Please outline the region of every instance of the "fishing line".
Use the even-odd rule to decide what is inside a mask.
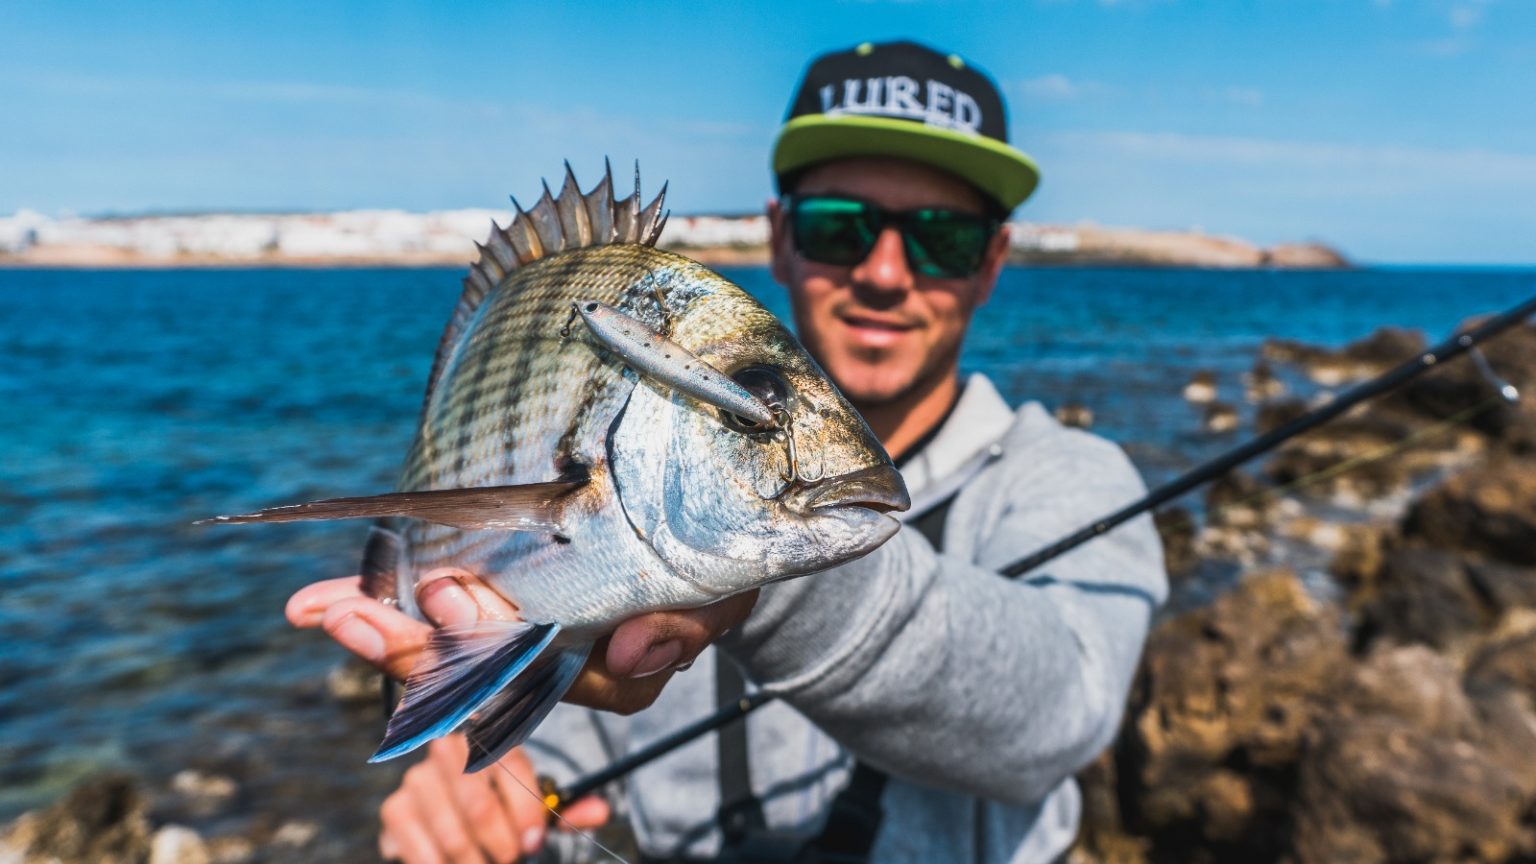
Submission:
[[[553,806],[549,803],[548,797],[531,788],[525,783],[509,768],[498,760],[495,764],[519,787],[535,798],[557,820],[573,833],[583,838],[621,864],[633,864],[596,839],[596,837],[571,823]],[[472,742],[477,748],[484,749],[478,742]],[[468,735],[466,732],[466,740],[471,740]]]
[[[1212,514],[1217,514],[1258,503],[1267,498],[1275,498],[1341,474],[1371,462],[1384,460],[1408,449],[1417,443],[1456,426],[1462,425],[1499,404],[1509,402],[1503,394],[1490,397],[1482,403],[1472,406],[1402,438],[1301,477],[1282,485],[1263,489],[1247,497],[1206,509],[1207,521]],[[1196,527],[1200,521],[1192,513],[1181,519],[1167,524],[1178,527]]]

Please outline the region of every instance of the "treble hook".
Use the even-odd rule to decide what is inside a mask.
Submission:
[[[822,473],[813,479],[801,473],[791,416],[782,406],[775,406],[775,416],[779,423],[780,431],[786,443],[788,473],[780,472],[780,479],[785,481],[787,490],[789,484],[799,481],[805,483],[817,483],[825,477],[825,465],[822,466]]]

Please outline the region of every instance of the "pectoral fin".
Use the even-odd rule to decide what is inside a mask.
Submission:
[[[240,524],[384,517],[389,516],[408,517],[464,529],[487,529],[556,532],[560,529],[560,515],[568,495],[585,485],[587,480],[476,488],[402,492],[373,496],[340,498],[269,508],[250,514],[219,516],[199,521],[195,524]]]
[[[455,729],[476,711],[511,684],[539,660],[561,628],[556,624],[535,624],[517,621],[482,620],[474,625],[444,628],[433,632],[426,653],[410,676],[404,697],[388,724],[384,740],[370,762],[377,762],[395,758]],[[542,683],[543,675],[534,676]]]
[[[471,750],[465,772],[474,772],[494,763],[513,748],[522,744],[565,694],[582,670],[591,648],[589,643],[562,649],[545,651],[534,660],[511,685],[485,702],[472,714],[463,727]]]

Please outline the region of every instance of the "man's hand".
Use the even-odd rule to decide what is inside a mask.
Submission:
[[[387,860],[401,860],[410,864],[513,862],[538,852],[544,842],[548,812],[539,798],[533,769],[520,747],[494,765],[474,774],[462,774],[468,750],[463,735],[453,734],[428,744],[426,758],[407,771],[400,787],[386,799],[381,808],[380,854]],[[585,831],[605,825],[611,814],[608,803],[591,795],[573,803],[562,811],[565,823]]]
[[[673,673],[689,665],[706,646],[745,619],[756,602],[757,591],[750,591],[698,609],[641,615],[624,622],[612,635],[598,643],[564,701],[619,713],[632,713],[651,705]],[[432,627],[362,594],[360,576],[317,582],[297,591],[288,602],[285,614],[294,626],[304,628],[320,627],[350,651],[399,680],[406,679],[426,646]],[[442,569],[428,573],[418,585],[416,600],[426,616],[439,626],[471,623],[481,618],[516,619],[514,607],[477,578],[463,570]]]

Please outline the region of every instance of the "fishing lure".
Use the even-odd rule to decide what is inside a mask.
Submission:
[[[604,345],[617,354],[637,373],[760,426],[766,431],[780,428],[779,413],[745,388],[686,349],[657,332],[644,323],[608,305],[593,300],[573,301],[573,313],[580,316],[589,329]]]

